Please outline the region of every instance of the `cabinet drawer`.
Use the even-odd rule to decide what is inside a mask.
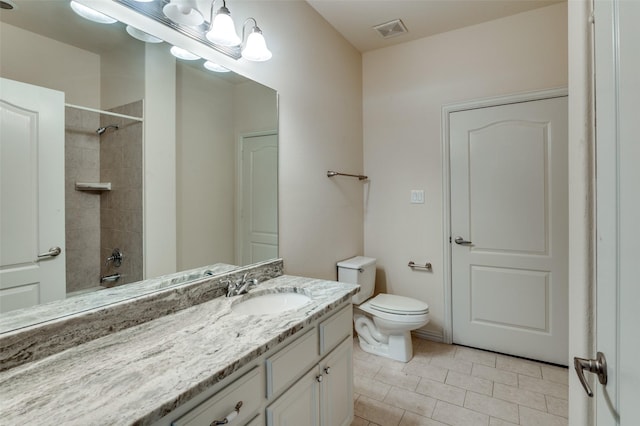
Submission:
[[[202,425],[209,426],[214,420],[218,420],[222,421],[228,415],[233,412],[236,405],[240,400],[243,403],[237,416],[232,422],[239,425],[248,420],[254,415],[256,410],[260,407],[264,399],[262,392],[263,386],[263,368],[257,367],[252,370],[223,389],[182,417],[172,423],[174,426],[197,426]]]
[[[351,304],[349,304],[339,312],[320,324],[319,328],[320,338],[320,355],[323,355],[332,349],[346,337],[351,335],[352,331],[352,317],[353,313]]]
[[[267,390],[267,397],[268,399],[277,394],[299,377],[312,365],[317,362],[318,352],[317,343],[318,339],[317,334],[317,329],[313,328],[311,331],[271,357],[266,360]]]

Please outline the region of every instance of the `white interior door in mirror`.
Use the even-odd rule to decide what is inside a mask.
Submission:
[[[0,189],[0,232],[2,236],[0,250],[0,313],[64,298],[65,290],[64,157],[64,93],[6,79],[0,79],[0,160],[1,166]],[[57,255],[55,248],[61,249]]]
[[[277,134],[271,133],[252,136],[246,136],[242,138],[242,180],[241,192],[242,196],[241,217],[241,260],[240,264],[245,265],[278,257],[277,178],[277,161],[278,155]]]
[[[534,101],[456,112],[450,114],[452,269],[453,342],[466,345],[566,365],[568,361],[568,252],[567,97]]]

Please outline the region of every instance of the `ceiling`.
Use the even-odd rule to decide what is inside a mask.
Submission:
[[[384,0],[306,0],[311,6],[360,52],[365,52],[469,26],[561,2],[567,0]],[[400,18],[409,32],[385,39],[372,27],[384,23]]]

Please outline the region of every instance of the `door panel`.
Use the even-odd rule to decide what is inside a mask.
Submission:
[[[242,144],[242,204],[241,235],[242,258],[241,264],[245,265],[278,257],[277,176],[277,161],[278,155],[277,134],[244,137]]]
[[[5,79],[0,79],[0,231],[2,235],[0,250],[0,313],[66,297],[64,244],[65,240],[64,211],[64,93]],[[38,258],[38,254],[47,253],[52,247],[59,247],[63,250],[58,256]]]
[[[470,244],[451,244],[452,280],[453,342],[461,344],[566,365],[568,361],[568,316],[567,181],[567,97],[561,97],[450,113],[451,227],[453,241],[459,236]]]

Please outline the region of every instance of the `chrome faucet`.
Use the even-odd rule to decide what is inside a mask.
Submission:
[[[241,280],[235,282],[230,279],[226,280],[227,284],[227,290],[226,297],[230,297],[238,295],[245,294],[252,288],[258,285],[258,280],[254,278],[247,279],[248,273],[245,273]]]

